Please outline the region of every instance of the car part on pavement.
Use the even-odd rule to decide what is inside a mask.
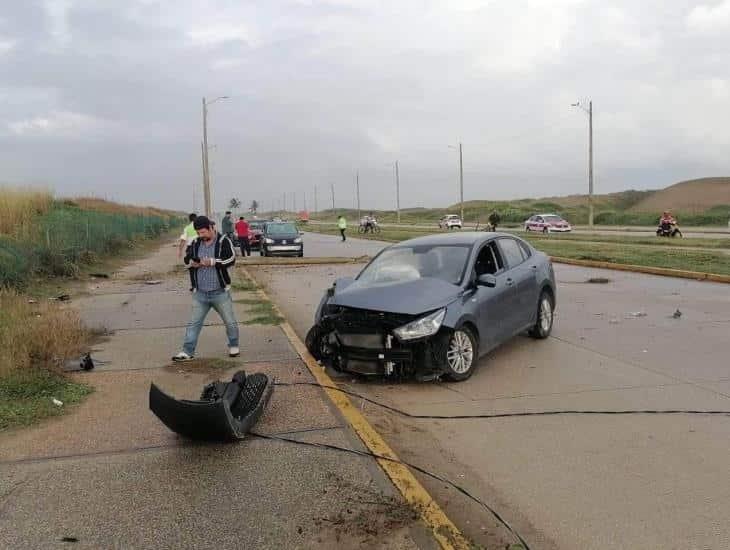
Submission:
[[[205,386],[199,400],[178,400],[164,393],[152,382],[149,393],[149,406],[153,413],[171,430],[189,439],[213,441],[230,441],[243,439],[247,433],[259,419],[269,401],[274,386],[268,376],[262,373],[257,373],[247,376],[244,371],[239,371],[232,378],[231,382],[216,381]]]

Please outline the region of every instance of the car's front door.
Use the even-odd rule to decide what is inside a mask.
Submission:
[[[480,335],[480,346],[483,352],[494,348],[511,335],[514,323],[513,312],[516,306],[516,295],[515,288],[509,277],[500,253],[494,241],[491,241],[483,246],[478,255],[475,265],[475,279],[484,274],[494,275],[497,284],[492,288],[478,285],[473,299],[477,302],[478,322],[478,328]]]
[[[529,325],[537,306],[537,286],[536,265],[533,266],[534,262],[530,262],[526,249],[515,238],[503,237],[496,240],[507,268],[508,277],[511,281],[516,293],[515,302],[515,308],[513,312],[513,333],[520,331]]]

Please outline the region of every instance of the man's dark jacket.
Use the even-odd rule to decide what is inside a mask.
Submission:
[[[230,240],[226,235],[216,234],[215,253],[216,264],[215,266],[221,288],[226,289],[231,286],[231,279],[227,269],[235,264],[235,254],[233,246]],[[198,256],[201,239],[197,238],[188,246],[184,260],[186,266],[191,262],[193,258],[198,258]],[[195,268],[189,268],[192,290],[197,289],[197,273],[199,271]]]

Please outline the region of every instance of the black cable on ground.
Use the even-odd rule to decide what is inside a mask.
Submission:
[[[456,415],[425,415],[413,414],[345,389],[335,386],[319,384],[315,382],[274,382],[275,386],[310,386],[338,391],[349,396],[357,398],[381,408],[411,419],[427,419],[450,420],[504,418],[514,417],[573,415],[620,415],[653,414],[718,415],[730,416],[730,410],[702,410],[674,409],[644,410],[640,409],[634,410],[566,410],[523,412]]]
[[[530,546],[516,530],[495,510],[485,502],[472,494],[467,490],[446,478],[411,463],[367,451],[362,451],[324,443],[310,442],[274,435],[268,435],[255,432],[249,432],[250,435],[261,439],[279,441],[327,450],[351,454],[364,457],[368,457],[400,464],[408,467],[420,473],[450,486],[489,512],[501,525],[505,527],[524,548],[526,550],[530,550]]]

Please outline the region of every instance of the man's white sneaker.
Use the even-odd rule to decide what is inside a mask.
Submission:
[[[229,357],[237,357],[240,355],[240,351],[239,347],[230,347],[229,350]]]
[[[194,356],[190,355],[183,351],[179,352],[179,353],[172,357],[172,360],[176,362],[181,362],[190,361],[194,359]]]

